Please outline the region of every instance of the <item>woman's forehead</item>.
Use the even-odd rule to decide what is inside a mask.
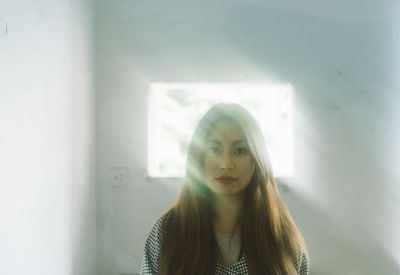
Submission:
[[[228,141],[232,143],[246,142],[246,138],[240,126],[236,123],[229,121],[224,120],[216,123],[212,129],[209,132],[208,136],[206,137],[206,141],[213,141],[221,143],[222,142],[226,142]]]

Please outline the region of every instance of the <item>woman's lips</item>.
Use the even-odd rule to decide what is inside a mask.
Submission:
[[[223,176],[224,177],[215,178],[215,180],[224,184],[229,184],[237,180],[236,178]]]

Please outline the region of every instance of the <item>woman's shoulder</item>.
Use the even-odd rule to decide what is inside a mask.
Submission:
[[[163,229],[165,220],[169,217],[169,213],[164,213],[156,219],[151,228],[150,232],[147,237],[145,243],[144,251],[144,255],[140,271],[140,274],[145,275],[155,274],[159,274],[159,262],[161,249],[161,245],[163,237]]]
[[[303,246],[299,246],[297,256],[296,269],[298,274],[301,275],[308,275],[309,273],[309,257],[306,248]]]
[[[157,218],[156,218],[151,227],[150,234],[149,232],[148,239],[156,239],[159,241],[161,240],[164,224],[168,219],[169,215],[170,216],[168,212],[167,212],[165,213],[164,213]]]
[[[170,210],[162,214],[157,218],[154,221],[149,234],[147,238],[147,243],[151,242],[152,243],[160,243],[164,234],[162,233],[165,232],[166,226],[171,219],[173,212],[174,211]]]

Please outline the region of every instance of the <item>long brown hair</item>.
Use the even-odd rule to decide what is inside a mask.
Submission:
[[[225,119],[238,123],[245,134],[249,148],[255,161],[256,167],[251,181],[245,190],[243,208],[237,226],[240,226],[240,234],[242,245],[241,249],[245,256],[250,274],[266,274],[271,275],[296,274],[296,264],[300,247],[307,248],[304,240],[280,196],[272,171],[262,133],[256,121],[248,111],[239,105],[231,103],[227,104],[219,103],[210,108],[208,112],[201,118],[195,130],[188,150],[186,171],[180,194],[174,205],[165,213],[163,221],[163,230],[160,259],[160,270],[162,275],[193,275],[214,274],[219,253],[219,249],[215,237],[212,222],[212,191],[205,185],[203,177],[203,161],[204,141],[217,122]]]

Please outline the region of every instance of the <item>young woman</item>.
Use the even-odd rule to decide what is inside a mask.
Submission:
[[[220,103],[212,107],[199,122],[188,149],[186,172],[180,194],[175,204],[156,221],[147,239],[140,274],[183,275],[233,274],[276,275],[308,274],[309,265],[305,241],[295,224],[287,208],[280,197],[270,164],[262,133],[257,123],[250,113],[238,104],[226,104]]]

